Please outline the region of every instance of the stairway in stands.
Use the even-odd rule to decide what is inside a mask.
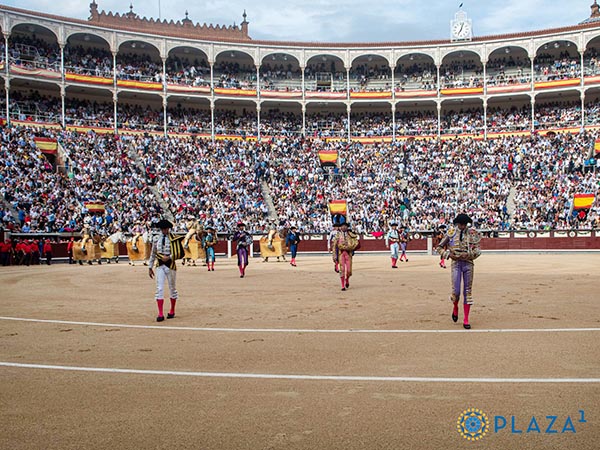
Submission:
[[[167,203],[163,198],[156,186],[148,185],[148,186],[153,193],[159,204],[162,209],[162,215],[167,219],[173,223],[175,223],[175,219]],[[137,168],[145,177],[146,171],[145,167],[142,161],[137,152],[132,144],[130,144],[128,154],[134,163]]]
[[[516,188],[513,186],[511,186],[507,199],[506,204],[510,222],[512,221],[514,214],[516,210],[515,196],[516,192]]]
[[[265,180],[261,180],[260,183],[262,194],[269,211],[269,220],[272,221],[278,222],[278,216],[271,194],[269,186]]]

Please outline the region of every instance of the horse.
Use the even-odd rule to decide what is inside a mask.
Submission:
[[[206,260],[206,252],[202,245],[202,239],[205,233],[203,225],[196,220],[186,222],[186,227],[188,231],[182,243],[184,250],[184,257],[182,261],[182,265],[186,264],[196,266],[196,260],[199,259]]]
[[[117,264],[119,261],[119,242],[126,242],[126,238],[123,232],[118,231],[107,238],[104,242],[103,248],[101,248],[101,257],[106,259],[109,265],[113,259]]]
[[[288,232],[288,228],[283,228],[278,232],[272,228],[266,236],[261,237],[259,241],[260,247],[260,253],[263,258],[263,262],[268,262],[268,258],[271,257],[283,258],[283,261],[286,261],[285,254],[289,251],[285,243]]]
[[[149,260],[152,246],[151,241],[151,236],[148,232],[144,232],[141,237],[142,242],[140,246],[140,239],[136,240],[139,242],[134,243],[132,239],[128,240],[126,243],[127,252],[129,260],[129,265],[135,266],[135,262],[143,261],[144,265],[147,265],[147,261]]]
[[[102,240],[101,236],[97,235],[92,236],[94,237],[87,237],[85,244],[85,248],[82,247],[82,243],[85,238],[81,240],[75,242],[73,249],[73,260],[78,261],[81,266],[83,261],[87,261],[90,266],[94,260],[98,261],[98,264],[102,264],[101,257],[102,259],[102,252],[100,244]]]

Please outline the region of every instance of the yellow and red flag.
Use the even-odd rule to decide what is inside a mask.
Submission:
[[[41,152],[51,154],[56,154],[58,145],[56,139],[49,138],[45,137],[35,137],[34,140],[36,146]]]
[[[329,202],[329,208],[331,215],[339,214],[344,215],[348,214],[347,213],[347,201],[345,200],[333,200]]]
[[[575,194],[573,200],[573,209],[576,210],[588,209],[591,208],[595,200],[595,194],[591,193],[585,193],[580,194]]]
[[[337,151],[320,151],[318,152],[320,161],[322,165],[334,165],[334,167],[337,163],[338,155]]]
[[[91,201],[89,202],[85,202],[84,205],[89,212],[94,213],[101,212],[101,213],[105,212],[105,206],[103,202],[97,201]]]
[[[595,154],[600,153],[600,139],[596,139],[594,143],[594,148]]]

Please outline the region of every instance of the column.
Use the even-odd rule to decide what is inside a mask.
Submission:
[[[530,64],[531,76],[531,91],[533,94],[535,87],[535,82],[534,77],[535,79],[534,70],[534,58],[536,57],[532,58],[530,56],[531,66]]]
[[[214,116],[215,110],[215,103],[213,98],[212,97],[210,101],[211,117],[211,140],[214,145],[215,142],[215,114]],[[212,64],[211,66],[211,85],[212,83]]]
[[[3,33],[5,42],[5,56],[4,54],[5,62],[5,67],[6,75],[8,78],[9,72],[9,38],[10,34],[8,33]]]
[[[350,122],[351,106],[349,101],[347,104],[347,132],[348,142],[351,143],[351,124]]]
[[[304,101],[302,103],[302,136],[305,137],[306,137],[306,105]]]
[[[114,130],[115,134],[118,134],[118,131],[117,108],[118,94],[115,87],[115,89],[113,93],[114,115],[113,120],[114,118]]]
[[[63,83],[60,87],[61,103],[61,123],[63,130],[66,128],[65,104],[66,92],[66,88],[63,81]]]
[[[391,82],[392,100],[396,101],[395,100],[396,95],[395,90],[395,66],[392,66],[390,63],[391,75]]]
[[[10,81],[7,77],[5,84],[6,105],[6,120],[7,126],[10,126],[11,122],[10,115],[10,93],[9,95],[10,87]]]
[[[535,126],[534,122],[535,116],[535,95],[532,95],[531,100],[531,132],[533,133],[535,130]]]
[[[210,69],[210,81],[211,97],[215,96],[214,95],[214,62],[210,61],[209,63]]]
[[[483,105],[484,123],[484,140],[487,140],[487,98],[484,97],[483,101]]]
[[[347,96],[348,102],[350,99],[350,68],[348,67],[346,67],[347,86]]]
[[[257,109],[256,107],[257,113],[257,142],[260,142],[261,140],[261,134],[260,127],[261,119],[260,121],[261,104],[260,99],[257,103]]]
[[[116,90],[117,86],[117,65],[116,60],[117,52],[112,51],[113,59],[113,82],[115,90]]]
[[[438,101],[437,106],[437,112],[438,118],[437,116],[438,124],[438,140],[440,139],[441,135],[441,110],[442,108],[441,101]]]
[[[483,79],[484,77],[483,84],[483,91],[484,95],[487,95],[487,60],[483,61],[482,60],[483,66]]]
[[[581,130],[583,131],[585,127],[585,91],[582,90],[581,95],[580,93],[581,101]]]
[[[60,51],[60,59],[61,57],[60,66],[61,80],[63,84],[65,81],[65,74],[64,55],[64,49],[65,45],[61,43],[60,45],[59,43]]]
[[[395,117],[396,107],[396,103],[394,102],[393,101],[391,105],[392,119],[392,143],[395,143],[396,139],[396,121]]]
[[[166,95],[164,95],[163,98],[163,128],[164,136],[167,137],[168,135],[167,113],[168,99]]]
[[[583,87],[585,84],[585,79],[584,60],[584,55],[585,49],[581,50],[580,51],[580,64],[581,68],[580,72],[581,76],[581,86]]]
[[[436,64],[437,80],[437,93],[439,99],[441,95],[441,90],[440,71],[440,65]]]
[[[305,100],[305,93],[306,89],[305,82],[305,66],[302,66],[300,67],[301,71],[301,82],[302,98],[303,103]]]
[[[260,82],[260,65],[255,65],[256,69],[256,86],[257,96],[260,100],[260,93],[261,89]]]

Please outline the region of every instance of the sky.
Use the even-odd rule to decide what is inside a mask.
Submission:
[[[162,18],[177,20],[184,18],[186,9],[189,13],[189,18],[195,22],[225,25],[239,24],[242,20],[242,13],[246,9],[249,23],[249,34],[253,39],[316,42],[391,42],[446,39],[450,38],[450,21],[463,2],[463,9],[473,21],[473,35],[478,36],[519,32],[574,25],[589,17],[592,0],[409,0],[377,0],[370,3],[363,0],[286,0],[199,0],[192,2],[181,0],[133,0],[134,12],[147,17],[159,17],[159,3]],[[0,0],[0,4],[81,19],[89,18],[89,0]],[[128,12],[129,0],[96,0],[101,11]]]

